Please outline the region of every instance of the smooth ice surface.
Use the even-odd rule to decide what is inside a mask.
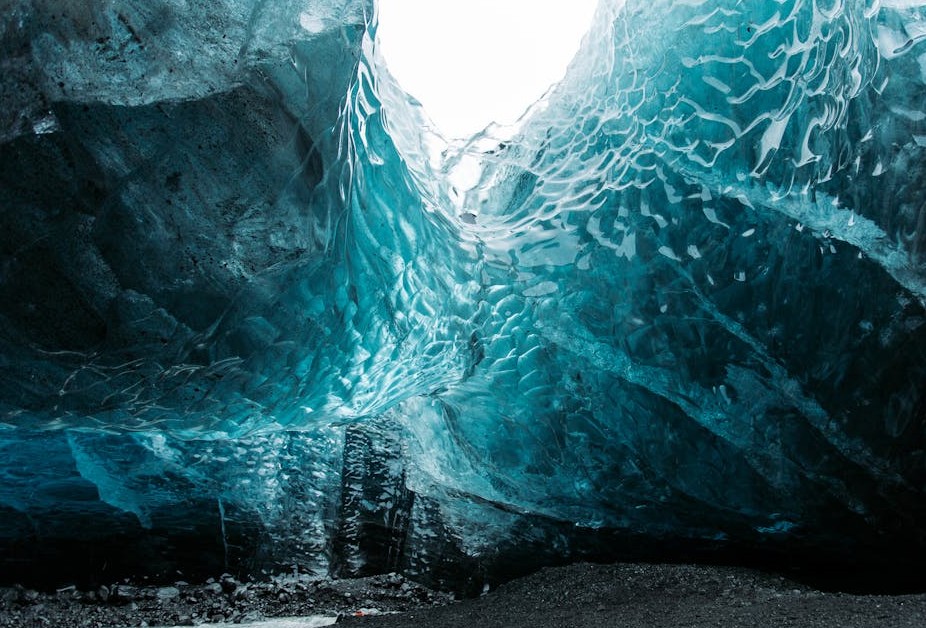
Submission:
[[[447,143],[427,131],[426,115],[394,82],[376,48],[373,5],[360,1],[62,2],[13,2],[0,18],[3,77],[0,119],[0,513],[0,536],[10,562],[28,538],[40,545],[111,538],[176,560],[176,539],[212,539],[192,561],[204,570],[290,565],[351,575],[400,569],[452,583],[502,559],[531,564],[555,556],[606,553],[602,538],[760,547],[911,558],[925,552],[926,274],[924,267],[926,147],[926,5],[916,2],[606,0],[564,80],[515,128],[493,127],[466,141]]]

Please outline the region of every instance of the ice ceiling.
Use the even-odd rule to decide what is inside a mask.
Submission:
[[[605,0],[565,78],[516,130],[496,128],[437,151],[424,113],[393,82],[374,45],[374,9],[366,0],[10,0],[0,16],[0,541],[4,566],[22,571],[75,555],[102,569],[220,572],[286,566],[346,574],[399,569],[454,585],[500,564],[609,553],[622,543],[789,548],[796,553],[921,558],[926,550],[926,396],[926,193],[926,2]],[[461,168],[479,180],[458,185]]]

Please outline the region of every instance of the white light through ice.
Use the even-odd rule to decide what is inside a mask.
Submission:
[[[493,122],[509,124],[517,120],[529,105],[537,101],[550,86],[562,79],[568,64],[577,51],[582,37],[589,29],[597,0],[379,0],[378,45],[390,71],[406,91],[420,101],[424,109],[443,134],[450,138],[466,138]]]

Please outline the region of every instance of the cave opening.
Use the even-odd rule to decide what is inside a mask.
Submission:
[[[442,135],[451,140],[468,138],[491,124],[508,125],[513,123],[563,77],[591,23],[598,0],[579,0],[567,3],[538,3],[525,0],[456,2],[452,0],[379,0],[377,38],[388,69],[406,91],[419,101]]]

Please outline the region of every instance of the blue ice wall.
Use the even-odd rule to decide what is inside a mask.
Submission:
[[[509,560],[525,566],[559,557],[609,554],[629,540],[675,547],[797,548],[822,555],[923,556],[926,527],[924,444],[926,361],[923,168],[926,163],[926,8],[916,2],[605,1],[564,80],[512,128],[491,127],[467,142],[447,144],[395,82],[376,51],[374,6],[360,0],[159,2],[18,2],[1,19],[0,201],[0,539],[6,561],[40,563],[69,542],[122,544],[170,556],[158,539],[210,539],[184,569],[252,569],[290,565],[345,574],[398,569],[446,581]],[[479,173],[476,186],[460,186],[462,171]]]

